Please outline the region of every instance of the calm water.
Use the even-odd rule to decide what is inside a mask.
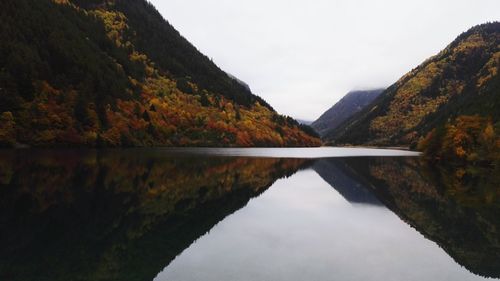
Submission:
[[[487,280],[500,277],[500,181],[497,172],[445,167],[430,167],[421,161],[416,153],[390,150],[321,148],[317,149],[141,149],[100,151],[56,150],[36,150],[0,151],[0,280],[139,280],[174,281],[205,280],[209,281],[240,280]]]

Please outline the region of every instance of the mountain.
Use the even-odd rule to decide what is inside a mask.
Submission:
[[[227,74],[230,78],[235,80],[242,86],[247,90],[250,92],[251,92],[251,89],[249,85],[245,82],[241,80],[229,73],[227,73]]]
[[[350,92],[332,107],[320,116],[317,120],[312,123],[311,127],[317,131],[322,137],[332,132],[345,121],[367,106],[385,90],[381,89],[375,89],[377,90],[355,91]]]
[[[488,131],[493,143],[497,140],[496,146],[500,151],[500,140],[496,133],[500,128],[500,78],[498,70],[500,63],[500,23],[496,22],[476,26],[461,35],[436,56],[430,58],[406,75],[385,91],[369,106],[342,124],[335,130],[326,135],[326,139],[335,144],[374,145],[415,145],[436,128],[447,126],[462,135],[458,142],[468,143],[466,136],[472,132],[460,130],[459,121],[464,120],[477,127],[477,132]],[[455,147],[458,151],[467,150],[467,146]]]
[[[305,132],[295,120],[278,114],[261,98],[251,93],[247,87],[225,73],[184,38],[168,23],[150,3],[143,0],[6,0],[0,3],[0,108],[0,145],[5,146],[24,144],[32,146],[278,146],[305,146],[320,145],[319,139]]]

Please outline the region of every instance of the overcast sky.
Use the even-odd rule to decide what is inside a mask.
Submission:
[[[150,0],[165,17],[186,38],[220,67],[249,84],[253,92],[268,101],[278,112],[302,119],[314,120],[349,91],[355,89],[365,89],[389,86],[410,70],[445,47],[462,32],[475,25],[489,21],[500,20],[500,0],[305,0]]]

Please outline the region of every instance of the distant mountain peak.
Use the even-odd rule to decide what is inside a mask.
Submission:
[[[325,136],[336,129],[340,125],[368,105],[382,93],[385,89],[375,89],[371,90],[354,90],[349,92],[338,102],[323,114],[315,121],[310,126],[317,131],[321,136]]]

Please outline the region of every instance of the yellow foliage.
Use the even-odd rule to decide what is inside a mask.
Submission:
[[[70,4],[69,0],[52,0],[54,3],[62,5],[66,5]]]
[[[477,87],[482,87],[483,85],[494,77],[497,76],[498,72],[498,66],[500,63],[500,52],[496,52],[492,57],[486,64],[480,72],[480,73],[484,71],[485,69],[488,74],[484,76],[479,77],[477,84]]]
[[[455,97],[464,94],[471,95],[470,90],[482,94],[483,89],[489,91],[485,84],[498,76],[498,66],[500,62],[500,55],[498,43],[500,36],[496,33],[475,32],[463,37],[435,56],[427,60],[422,64],[401,78],[389,93],[391,97],[389,104],[384,104],[384,110],[379,108],[375,116],[369,122],[369,134],[373,142],[396,142],[408,144],[415,143],[419,136],[411,133],[419,130],[420,126],[431,114],[435,113],[442,107],[453,101]],[[471,69],[475,62],[481,69]],[[467,93],[463,93],[466,86],[470,87]],[[490,58],[486,63],[482,60],[486,57]],[[471,89],[474,85],[469,83],[476,83],[475,89]],[[459,149],[458,154],[463,153]]]
[[[123,13],[114,11],[110,11],[102,9],[97,9],[90,12],[100,18],[104,23],[107,33],[108,37],[120,47],[120,46],[124,45],[123,38],[123,34],[129,27],[127,23],[126,24],[127,18]]]

